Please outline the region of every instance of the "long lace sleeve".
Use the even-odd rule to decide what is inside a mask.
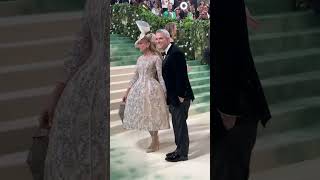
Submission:
[[[135,70],[134,75],[129,83],[129,88],[131,88],[137,80],[138,80],[139,76],[137,68],[137,63],[136,66]]]
[[[162,76],[162,59],[158,56],[156,56],[156,66],[157,74],[159,82],[161,85],[165,93],[166,93],[166,88],[164,80]]]
[[[82,20],[82,26],[80,32],[78,33],[71,52],[70,55],[71,55],[70,59],[66,60],[64,64],[64,73],[63,78],[64,82],[68,81],[79,68],[80,66],[84,64],[91,54],[92,48],[92,39],[90,31],[90,28],[87,19],[84,17]]]

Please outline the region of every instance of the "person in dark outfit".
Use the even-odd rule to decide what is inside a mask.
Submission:
[[[211,32],[212,44],[212,56],[211,68],[212,76],[211,80],[212,94],[212,107],[211,111],[212,127],[212,136],[211,140],[213,160],[212,169],[214,180],[248,180],[249,176],[249,167],[252,150],[256,141],[258,121],[265,125],[272,118],[269,109],[260,80],[256,71],[249,44],[245,5],[244,0],[215,0],[211,12],[214,19]]]
[[[165,159],[168,161],[173,162],[188,160],[189,143],[189,139],[187,123],[188,113],[190,105],[190,102],[194,100],[194,96],[189,80],[187,72],[187,66],[185,57],[183,52],[174,44],[170,43],[171,38],[169,32],[163,29],[161,29],[156,32],[156,43],[158,49],[163,51],[164,55],[162,75],[167,89],[167,103],[169,106],[169,110],[172,116],[172,122],[174,131],[175,139],[175,143],[177,147],[175,151],[167,154]]]

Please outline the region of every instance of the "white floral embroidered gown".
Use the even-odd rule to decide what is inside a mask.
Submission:
[[[107,55],[105,41],[105,25],[107,9],[107,5],[105,0],[87,0],[85,12],[82,21],[82,29],[76,40],[71,59],[65,63],[65,73],[66,86],[57,104],[54,115],[53,124],[50,133],[48,150],[46,158],[44,175],[46,180],[106,180],[107,176],[108,146],[108,122],[107,116],[109,104],[107,98],[108,86],[107,77],[109,69],[107,65]]]
[[[166,102],[166,96],[165,98],[166,89],[164,81],[162,75],[162,59],[157,55],[149,55],[147,56],[140,56],[137,61],[135,74],[129,85],[131,89],[128,94],[126,104],[125,113],[124,111],[123,127],[127,129],[132,129],[153,131],[170,128],[169,121],[169,114]]]

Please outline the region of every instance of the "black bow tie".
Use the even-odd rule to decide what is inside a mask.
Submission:
[[[164,56],[166,55],[166,52],[161,52],[161,55]]]

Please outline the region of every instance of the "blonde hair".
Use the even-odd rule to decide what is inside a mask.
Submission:
[[[151,33],[149,33],[145,35],[143,39],[140,40],[145,40],[150,44],[148,48],[149,51],[154,54],[160,56],[161,59],[162,57],[162,56],[160,52],[156,47],[155,38],[155,34]]]

